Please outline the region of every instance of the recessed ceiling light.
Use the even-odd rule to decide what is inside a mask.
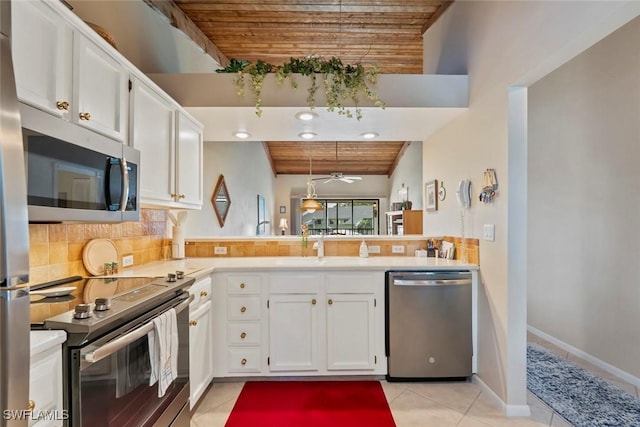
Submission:
[[[376,138],[379,134],[375,132],[365,132],[361,134],[362,137],[366,139],[372,139]]]
[[[236,138],[244,139],[248,138],[250,135],[248,132],[244,131],[238,131],[234,133],[234,136],[238,137]]]
[[[304,139],[311,139],[318,135],[317,134],[313,132],[303,132],[299,134],[300,137]]]
[[[318,117],[319,116],[315,113],[310,111],[306,111],[302,112],[298,112],[295,116],[298,120],[309,121],[314,119]]]

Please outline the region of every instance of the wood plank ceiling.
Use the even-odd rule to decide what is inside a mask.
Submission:
[[[286,62],[289,58],[316,55],[325,57],[338,56],[345,63],[361,63],[367,67],[375,64],[385,74],[422,74],[422,35],[450,5],[453,1],[407,0],[173,0],[179,8],[226,57],[255,61],[259,59],[276,64]],[[390,175],[402,154],[405,142],[339,142],[336,162],[335,141],[318,142],[266,142],[265,146],[275,174],[309,174],[309,147],[313,153],[313,175],[330,173]]]

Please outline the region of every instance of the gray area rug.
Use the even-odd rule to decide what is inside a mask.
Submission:
[[[595,376],[565,359],[535,344],[528,344],[527,351],[527,386],[530,391],[541,399],[569,422],[576,427],[611,427],[615,426],[626,427],[640,427],[640,400],[627,392]]]

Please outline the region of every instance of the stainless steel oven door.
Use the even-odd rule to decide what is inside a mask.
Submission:
[[[70,350],[71,381],[68,395],[71,412],[71,426],[116,426],[121,427],[169,425],[188,402],[189,390],[189,355],[188,306],[190,299],[184,299],[176,306],[179,342],[178,361],[178,378],[173,381],[163,396],[159,398],[158,383],[150,386],[150,363],[148,337],[148,332],[153,328],[152,323],[154,317],[172,307],[169,303],[145,315],[141,323],[116,336],[112,333],[81,348]]]

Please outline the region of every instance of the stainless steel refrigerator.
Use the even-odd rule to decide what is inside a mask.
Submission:
[[[27,426],[28,417],[18,411],[28,409],[29,387],[30,332],[28,274],[29,270],[28,249],[28,216],[26,196],[26,181],[19,108],[16,91],[11,52],[11,1],[0,0],[0,410],[0,426],[5,427]]]

